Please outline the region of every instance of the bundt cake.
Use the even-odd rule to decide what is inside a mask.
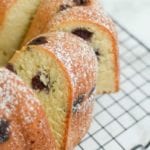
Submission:
[[[24,41],[22,45],[23,45],[30,40],[39,34],[43,33],[43,31],[45,27],[49,20],[51,20],[54,15],[66,9],[76,6],[81,6],[96,5],[96,1],[94,0],[44,0],[43,2],[42,0],[38,9],[30,27],[25,37]]]
[[[40,1],[41,0],[1,0],[0,3],[0,66],[4,66],[13,54],[14,52],[19,46],[22,41],[23,37],[26,32],[32,17]]]
[[[48,121],[46,117],[42,107],[38,100],[35,98],[33,92],[28,88],[25,85],[15,74],[4,68],[1,68],[0,71],[0,150],[55,150],[55,145],[54,140],[50,132],[50,128],[48,124]],[[12,67],[8,66],[9,70]]]
[[[60,31],[69,32],[82,38],[88,42],[93,48],[97,57],[98,63],[97,84],[96,89],[97,93],[114,92],[118,90],[119,83],[118,62],[118,52],[117,37],[114,25],[110,18],[109,18],[104,14],[103,10],[98,9],[90,6],[84,7],[80,6],[82,7],[76,7],[69,9],[63,11],[58,14],[48,23],[47,27],[44,32],[51,31]]]
[[[24,47],[13,56],[9,63],[9,68],[22,78],[27,85],[32,88],[42,104],[46,112],[49,122],[52,127],[52,132],[54,136],[57,148],[55,149],[68,150],[72,150],[73,148],[86,133],[91,121],[91,115],[93,107],[93,94],[95,90],[96,78],[96,67],[97,61],[94,53],[91,47],[82,39],[72,34],[68,33],[59,32],[55,32],[49,34],[41,35],[37,37],[28,43],[28,45]]]

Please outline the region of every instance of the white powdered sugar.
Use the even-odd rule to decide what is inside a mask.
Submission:
[[[79,21],[81,22],[81,24],[85,22],[89,24],[91,24],[92,27],[95,23],[95,27],[96,26],[102,27],[108,30],[114,37],[115,38],[117,37],[116,30],[114,24],[110,18],[110,17],[107,16],[104,11],[101,7],[92,7],[90,6],[86,7],[83,6],[79,7],[74,7],[70,9],[68,9],[57,14],[53,19],[49,21],[48,27],[54,29],[58,26],[66,22],[70,24],[71,23]]]
[[[37,106],[37,110],[40,105],[37,99],[33,97],[35,96],[34,95],[31,90],[28,89],[25,85],[20,79],[20,78],[6,69],[2,68],[1,70],[0,68],[0,110],[4,113],[0,115],[9,118],[12,114],[16,113],[18,107],[22,108],[17,112],[21,114],[18,114],[23,118],[24,122],[24,124],[29,123],[30,123],[35,119],[38,114],[37,115],[37,111],[35,111],[35,106]],[[19,106],[22,105],[22,107]]]
[[[53,33],[42,35],[45,36],[48,42],[49,43],[43,44],[45,45],[40,45],[47,49],[49,52],[54,54],[56,58],[60,61],[68,75],[68,77],[72,85],[72,89],[73,95],[72,94],[73,99],[71,100],[72,102],[72,108],[73,106],[74,108],[73,103],[77,98],[80,94],[84,94],[85,96],[83,104],[77,104],[73,110],[80,110],[81,106],[80,105],[84,106],[83,108],[82,106],[82,111],[86,111],[88,106],[91,104],[92,99],[94,99],[94,97],[90,95],[90,99],[88,95],[91,90],[91,89],[95,87],[96,83],[96,78],[97,60],[95,54],[93,50],[88,44],[87,42],[80,38],[72,34],[63,32],[51,32]]]
[[[73,84],[74,92],[77,90],[79,92],[83,90],[83,88],[85,92],[89,90],[89,87],[93,88],[93,86],[95,86],[96,75],[96,71],[97,61],[93,50],[87,43],[87,42],[69,33],[59,32],[55,32],[57,33],[52,33],[49,35],[45,35],[48,39],[48,44],[45,44],[44,47],[46,47],[48,49],[58,57],[59,61],[61,61],[66,70],[69,74],[72,84]]]

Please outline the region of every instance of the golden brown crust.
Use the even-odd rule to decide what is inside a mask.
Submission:
[[[7,132],[8,138],[2,140],[2,131],[1,134],[1,140],[0,144],[1,150],[7,150],[5,149],[14,150],[24,150],[29,149],[44,150],[46,149],[51,150],[55,149],[54,139],[53,138],[51,134],[49,125],[44,112],[39,102],[34,96],[34,95],[31,90],[26,87],[25,85],[17,76],[6,69],[0,69],[0,88],[1,92],[0,99],[0,125],[2,125],[2,122],[7,121],[8,123],[8,127]],[[3,128],[5,127],[4,125]]]
[[[94,98],[90,95],[89,94],[91,91],[95,86],[96,82],[96,58],[94,53],[91,48],[87,45],[86,41],[83,40],[69,33],[58,32],[56,33],[52,33],[45,35],[48,42],[48,43],[45,44],[40,47],[42,47],[49,50],[50,51],[56,55],[60,62],[70,75],[70,76],[66,78],[70,78],[72,84],[72,88],[73,92],[71,98],[69,102],[70,106],[68,117],[68,122],[66,135],[65,140],[65,144],[66,150],[72,150],[77,143],[79,143],[79,140],[85,135],[90,124],[92,113],[91,115],[93,106],[92,102]],[[80,95],[84,95],[84,101],[80,104],[78,105],[81,105],[79,110],[73,112],[73,105],[77,100]]]
[[[46,34],[45,35],[41,35],[38,37],[45,37],[44,44],[40,44],[38,47],[42,48],[45,51],[52,57],[57,60],[57,62],[61,67],[64,71],[64,73],[68,82],[69,87],[70,91],[69,90],[70,95],[68,98],[68,106],[69,108],[67,112],[66,126],[64,130],[66,131],[65,135],[64,136],[64,144],[62,144],[62,149],[71,150],[72,150],[77,143],[79,143],[79,140],[85,135],[90,124],[92,108],[93,108],[92,102],[94,98],[90,95],[94,93],[93,87],[95,87],[96,81],[96,65],[97,63],[95,55],[91,47],[89,46],[88,46],[87,42],[69,33],[59,32]],[[19,52],[12,58],[11,62],[13,65],[19,56]],[[30,44],[34,47],[35,46],[30,43],[35,43],[35,39],[28,43]],[[80,102],[80,99],[78,99],[83,97]],[[78,132],[78,136],[77,134],[76,132]]]
[[[13,5],[16,1],[17,0],[0,0],[0,26],[2,25],[5,18],[5,15],[7,15],[7,13],[9,10]],[[1,28],[2,27],[0,27],[0,28]]]
[[[82,94],[87,93],[91,91],[91,89],[95,87],[96,67],[97,61],[94,52],[93,52],[91,47],[87,44],[87,42],[80,38],[76,37],[76,36],[69,33],[61,32],[50,32],[52,33],[40,35],[34,39],[41,37],[45,37],[47,41],[43,44],[39,45],[39,47],[41,47],[48,51],[56,57],[67,71],[70,76],[69,77],[71,80],[75,97],[76,99],[80,92]],[[34,38],[32,41],[28,43],[28,44],[33,42]]]
[[[64,11],[58,14],[51,20],[49,20],[49,24],[48,24],[46,29],[45,27],[45,32],[57,28],[57,24],[58,26],[60,23],[69,22],[67,21],[77,22],[75,21],[92,22],[94,24],[96,24],[101,27],[101,28],[109,33],[111,33],[111,35],[117,42],[117,35],[116,30],[114,24],[111,19],[107,16],[102,8],[100,9],[99,9],[96,7],[86,6],[88,7],[84,7],[80,6],[82,7],[75,7],[71,9],[67,10]]]
[[[60,25],[66,25],[67,27],[68,22],[74,24],[80,24],[80,21],[88,24],[89,23],[93,24],[99,28],[101,30],[102,30],[107,33],[110,37],[113,44],[113,53],[114,57],[113,58],[114,66],[115,80],[114,78],[115,83],[114,92],[118,91],[119,87],[119,74],[118,55],[118,44],[117,35],[114,24],[110,18],[104,13],[103,9],[98,9],[97,7],[93,7],[89,6],[87,7],[75,7],[71,9],[64,11],[55,16],[52,20],[50,20],[44,32],[51,31],[57,31]],[[96,92],[99,93],[99,91]]]
[[[64,9],[66,6],[66,8],[70,8],[76,6],[76,4],[72,1],[74,0],[44,0],[43,2],[42,0],[40,5],[29,29],[22,44],[23,45],[25,44],[30,40],[36,36],[42,33],[44,33],[45,28],[47,24],[52,18],[53,16],[63,10],[60,9]],[[91,5],[96,5],[94,0],[88,0],[86,5],[84,6]]]
[[[65,77],[68,82],[68,90],[69,88],[68,94],[69,92],[68,99],[68,110],[67,115],[65,120],[64,118],[66,126],[64,130],[65,130],[64,133],[65,134],[61,137],[65,137],[64,138],[62,142],[61,148],[58,149],[65,149],[66,145],[66,143],[68,136],[68,131],[70,124],[71,116],[72,106],[73,92],[73,88],[71,82],[72,82],[69,76],[68,75],[68,71],[67,73],[65,65],[55,56],[55,54],[50,50],[54,49],[49,47],[52,47],[48,44],[45,44],[47,45],[43,45],[39,47],[41,48],[57,62],[60,67],[63,71]],[[20,56],[21,52],[19,51],[17,52],[16,53],[10,61],[10,63],[15,64],[15,62]],[[24,47],[21,51],[26,51],[26,47]],[[29,47],[32,48],[34,48],[34,46]],[[55,39],[54,40],[55,42]]]

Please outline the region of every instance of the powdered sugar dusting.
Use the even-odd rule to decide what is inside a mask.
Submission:
[[[97,60],[95,54],[93,50],[88,44],[87,42],[80,38],[74,35],[69,33],[59,32],[53,32],[49,34],[46,34],[45,36],[49,42],[41,46],[45,48],[55,55],[56,57],[63,65],[65,69],[68,73],[68,76],[72,84],[73,93],[72,106],[72,113],[70,114],[71,120],[68,133],[68,149],[72,149],[73,145],[74,145],[73,142],[79,139],[85,135],[90,124],[92,116],[92,111],[94,99],[94,90],[92,94],[91,91],[96,84],[96,78]],[[80,95],[84,95],[84,99],[83,102],[78,104],[74,107],[73,104],[77,99]]]
[[[9,124],[9,132],[11,133],[8,137],[8,141],[3,143],[2,148],[3,149],[39,149],[43,150],[48,149],[55,149],[54,141],[53,141],[50,130],[48,124],[48,120],[47,120],[40,103],[39,102],[34,96],[34,95],[30,89],[22,82],[20,78],[8,70],[1,67],[0,72],[0,119],[5,120],[7,120]]]
[[[4,116],[8,117],[13,114],[16,110],[17,106],[22,104],[23,106],[21,107],[23,107],[20,111],[21,114],[20,115],[24,116],[24,119],[25,123],[31,123],[36,117],[37,115],[35,110],[34,112],[34,104],[41,106],[36,98],[35,99],[33,93],[28,89],[18,77],[9,71],[5,69],[0,69],[0,110],[3,110]],[[24,108],[28,107],[28,111],[24,109]],[[30,122],[28,119],[25,118],[30,118]]]
[[[99,7],[95,7],[89,6],[85,7],[81,6],[82,7],[76,7],[69,9],[66,10],[58,14],[51,20],[50,21],[47,28],[53,27],[51,29],[55,28],[56,27],[57,29],[57,25],[61,25],[59,24],[66,22],[81,21],[81,25],[82,23],[82,21],[94,24],[101,26],[102,26],[114,35],[114,39],[115,38],[117,37],[116,30],[114,24],[110,18],[110,17],[107,16],[104,11],[99,5]]]
[[[69,33],[59,32],[55,32],[57,33],[52,33],[45,35],[47,37],[49,42],[47,44],[43,45],[58,57],[58,58],[62,63],[66,69],[67,72],[69,73],[71,81],[73,85],[73,91],[75,98],[80,94],[85,94],[89,92],[87,91],[90,91],[96,83],[96,72],[97,62],[95,54],[93,50],[88,44],[87,42]]]

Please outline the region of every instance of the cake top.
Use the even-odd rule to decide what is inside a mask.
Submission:
[[[51,20],[50,21],[47,27],[48,28],[51,30],[50,27],[53,26],[52,29],[56,27],[57,29],[57,25],[59,25],[64,22],[71,21],[82,21],[91,22],[92,24],[96,24],[102,26],[107,30],[111,33],[113,33],[114,37],[116,38],[117,36],[114,24],[110,18],[110,17],[107,16],[104,11],[100,6],[98,7],[93,7],[89,6],[85,7],[81,6],[82,7],[74,7],[70,9],[66,9],[66,10],[59,13]]]
[[[34,95],[31,90],[26,87],[19,77],[18,77],[13,73],[6,69],[2,68],[0,70],[0,117],[4,116],[4,117],[8,118],[16,112],[19,106],[20,108],[20,117],[21,115],[23,119],[24,117],[24,123],[30,123],[35,119],[38,114],[37,115],[37,111],[35,111],[35,107],[37,107],[36,110],[38,110],[40,106],[39,102],[35,97],[34,99]],[[22,106],[20,107],[19,105],[20,105]]]
[[[80,89],[84,89],[83,91],[90,91],[93,86],[95,86],[96,80],[96,72],[97,62],[94,51],[93,50],[88,44],[86,41],[70,33],[60,32],[52,32],[49,34],[43,34],[29,42],[29,45],[38,45],[43,48],[45,48],[55,55],[57,59],[61,62],[62,62],[63,66],[69,74],[71,76],[70,78],[73,85],[74,89],[78,89],[78,94],[80,90]],[[82,90],[81,91],[82,94]]]
[[[34,96],[34,95],[30,89],[24,84],[20,78],[10,71],[4,68],[1,68],[0,71],[0,144],[2,144],[2,148],[7,149],[7,147],[10,147],[20,149],[35,149],[39,148],[46,149],[54,149],[54,139],[52,138],[50,130],[47,119],[46,120],[45,114],[39,102]]]

